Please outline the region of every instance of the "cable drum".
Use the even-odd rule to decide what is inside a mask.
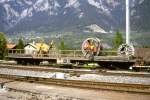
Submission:
[[[119,49],[118,47],[118,52],[117,52],[119,56],[134,56],[135,52],[135,50],[133,46],[134,45],[125,44],[121,44],[123,45],[120,45]]]
[[[91,56],[98,56],[99,55],[102,49],[102,44],[101,44],[101,40],[97,38],[87,38],[86,40],[83,41],[81,49],[84,56],[88,58],[90,58]],[[88,46],[91,46],[91,47],[93,46],[93,50],[90,49]],[[95,50],[94,49],[95,49]],[[94,51],[93,51],[94,50]]]

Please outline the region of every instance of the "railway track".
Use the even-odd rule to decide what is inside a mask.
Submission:
[[[139,93],[146,94],[150,94],[150,85],[135,84],[131,84],[117,83],[113,83],[101,82],[89,81],[73,80],[56,79],[48,78],[31,77],[23,76],[17,76],[0,74],[0,78],[4,78],[10,80],[10,82],[15,81],[28,82],[42,84],[51,85],[55,85],[71,87],[82,88],[86,89],[103,90],[107,90],[123,92]],[[9,83],[9,81],[4,82],[0,83],[0,84],[4,84],[2,85]]]
[[[14,69],[21,70],[37,71],[53,72],[59,72],[68,73],[83,74],[94,74],[109,75],[120,76],[124,76],[139,77],[150,77],[150,73],[132,72],[126,71],[116,71],[118,70],[113,71],[102,69],[91,70],[87,69],[72,69],[62,68],[58,68],[47,66],[27,66],[12,64],[14,65],[8,64],[0,64],[0,68]]]

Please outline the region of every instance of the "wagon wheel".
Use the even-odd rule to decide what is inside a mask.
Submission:
[[[134,52],[135,54],[134,50],[135,52],[133,45],[125,44],[124,44],[120,45],[120,47],[118,49],[118,55],[121,56],[134,56]]]
[[[86,58],[90,58],[92,56],[98,56],[100,53],[102,49],[102,47],[100,39],[96,38],[88,38],[85,40],[84,41],[82,44],[82,45],[81,49],[83,54]],[[94,44],[95,49],[96,47],[96,52],[94,52],[94,53],[89,50],[88,51],[85,47],[86,43],[88,43],[90,41],[93,46]]]

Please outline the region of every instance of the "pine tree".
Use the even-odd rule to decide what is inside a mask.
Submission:
[[[21,38],[18,40],[17,49],[24,49],[24,43],[22,39]]]
[[[123,42],[123,38],[122,34],[118,31],[117,31],[115,36],[114,37],[113,42],[114,48],[118,48]]]
[[[0,59],[4,59],[4,58],[6,54],[6,39],[4,33],[0,32]]]
[[[65,50],[66,48],[64,40],[61,40],[59,47],[60,50]]]

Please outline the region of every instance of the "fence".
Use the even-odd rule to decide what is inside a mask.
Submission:
[[[81,50],[51,50],[47,53],[39,53],[36,51],[34,51],[30,54],[26,54],[24,49],[9,49],[8,52],[8,57],[11,56],[15,56],[26,57],[30,56],[31,57],[43,57],[47,58],[45,57],[49,58],[47,57],[54,58],[66,57],[75,58],[80,58],[84,57],[85,58]],[[101,56],[117,56],[117,51],[108,50],[110,51],[106,50],[104,51],[102,51],[100,55]]]

